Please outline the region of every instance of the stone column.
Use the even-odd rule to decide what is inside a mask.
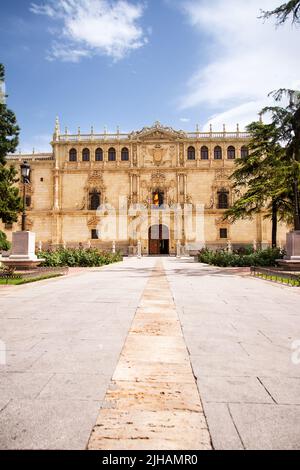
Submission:
[[[138,241],[137,246],[137,256],[140,260],[142,257],[142,250],[141,241]]]
[[[54,173],[54,197],[53,206],[53,210],[59,210],[59,169],[57,168],[55,168]]]

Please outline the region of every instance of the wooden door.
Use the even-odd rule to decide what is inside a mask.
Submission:
[[[160,240],[156,240],[150,239],[149,242],[149,254],[152,255],[159,255],[160,253]]]

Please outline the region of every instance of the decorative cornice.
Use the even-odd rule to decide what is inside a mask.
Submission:
[[[147,139],[145,138],[154,139],[170,138],[173,139],[185,139],[189,136],[182,130],[177,131],[170,127],[164,126],[157,120],[153,125],[149,127],[144,127],[142,130],[133,132],[128,136],[132,139]]]

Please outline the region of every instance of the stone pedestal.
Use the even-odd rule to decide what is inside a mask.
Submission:
[[[35,253],[35,233],[27,231],[23,231],[21,232],[14,232],[12,235],[12,246],[11,255],[7,258],[2,258],[2,263],[6,266],[17,268],[30,268],[38,266],[44,260],[38,259]]]
[[[300,262],[300,231],[294,231],[287,234],[287,258],[293,260],[299,260]]]
[[[288,270],[299,271],[300,273],[300,231],[294,231],[287,234],[287,244],[286,248],[287,254],[286,259],[278,261],[278,264],[282,267]]]

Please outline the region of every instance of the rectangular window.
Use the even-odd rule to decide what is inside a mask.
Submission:
[[[164,193],[162,192],[154,192],[153,195],[153,204],[155,207],[159,207],[163,205],[164,203]]]
[[[13,226],[13,224],[11,223],[5,223],[5,229],[8,230],[12,230]]]
[[[91,234],[91,239],[96,240],[98,240],[99,239],[98,234],[96,229],[92,229]]]
[[[227,239],[228,237],[228,230],[225,228],[221,228],[220,231],[220,238],[223,239]]]

